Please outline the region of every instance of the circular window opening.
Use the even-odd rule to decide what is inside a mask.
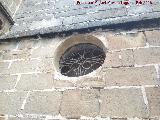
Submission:
[[[68,48],[60,58],[59,64],[59,68],[61,72],[61,74],[70,77],[76,77],[85,75],[92,72],[93,71],[100,67],[104,62],[106,55],[105,57],[105,52],[99,47],[93,44],[89,43],[80,43]]]

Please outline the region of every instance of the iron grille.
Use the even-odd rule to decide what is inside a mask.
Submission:
[[[105,55],[104,51],[99,47],[95,45],[88,43],[82,43],[73,46],[67,49],[65,53],[61,56],[60,61],[59,60],[61,74],[70,77],[76,77],[85,75],[89,73],[90,73],[98,68],[104,63]]]

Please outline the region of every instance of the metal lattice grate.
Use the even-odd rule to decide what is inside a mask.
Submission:
[[[85,75],[89,73],[90,73],[98,68],[104,63],[105,55],[104,51],[99,47],[95,45],[88,43],[80,43],[82,44],[78,44],[67,49],[65,53],[61,56],[60,61],[59,60],[61,74],[70,77],[76,77]]]

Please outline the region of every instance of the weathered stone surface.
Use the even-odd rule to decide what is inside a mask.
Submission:
[[[37,71],[47,73],[54,73],[55,68],[54,67],[54,62],[53,58],[47,58],[45,59],[41,59],[39,65],[38,63]]]
[[[17,46],[17,42],[1,42],[0,45],[0,51],[7,51],[15,49]]]
[[[20,109],[24,99],[25,99],[26,93],[27,92],[17,92],[11,93],[13,92],[9,93],[6,93],[0,92],[0,110],[1,114],[2,114],[18,115],[19,114],[21,110]]]
[[[70,87],[74,87],[75,85],[72,81],[66,80],[53,80],[53,87],[56,88],[63,88]]]
[[[106,86],[133,86],[150,85],[157,85],[159,84],[157,80],[156,70],[154,66],[150,66],[148,67],[138,67],[124,68],[120,68],[106,69],[102,72],[104,72],[104,78],[106,82]]]
[[[127,120],[127,118],[111,118],[111,120]],[[133,118],[133,120],[134,120],[134,119]]]
[[[10,62],[0,62],[0,74],[5,74],[9,73],[8,70],[8,69]]]
[[[17,61],[13,62],[10,69],[9,68],[10,73],[14,73],[12,74],[17,73],[23,73],[32,72],[36,72],[38,66],[40,62],[40,60],[26,60],[28,61],[23,60],[21,61]]]
[[[36,74],[22,75],[19,82],[18,83],[16,87],[16,89],[21,90],[36,90],[51,89],[53,86],[53,75],[51,74],[47,74],[44,73],[40,74]]]
[[[150,45],[159,46],[160,46],[160,34],[159,36],[160,32],[159,30],[154,30],[152,31],[145,31],[147,41]]]
[[[41,47],[43,48],[39,47],[41,48],[34,49],[31,56],[32,58],[36,58],[40,57],[41,58],[50,58],[54,56],[55,47]]]
[[[149,105],[150,113],[150,117],[157,117],[155,116],[160,117],[160,87],[155,87],[153,88],[146,88],[146,92]]]
[[[108,42],[108,49],[113,50],[117,49],[115,50],[127,48],[140,47],[145,46],[146,43],[144,35],[141,31],[140,33],[128,34],[124,35],[120,34],[121,35],[116,35],[109,33],[106,35],[106,38]]]
[[[66,90],[68,91],[64,91],[63,96],[62,105],[61,103],[61,108],[60,112],[62,116],[64,116],[68,118],[80,118],[81,114],[83,116],[93,117],[97,116],[99,111],[99,107],[98,98],[99,94],[98,90]]]
[[[87,78],[87,77],[81,80],[78,80],[75,85],[77,87],[86,87],[97,88],[101,88],[105,86],[105,81],[101,76],[100,78],[96,77],[91,77]]]
[[[147,108],[144,102],[141,90],[140,89],[136,89],[132,88],[133,89],[115,89],[101,90],[100,93],[100,100],[102,101],[100,107],[100,114],[102,117],[106,117],[108,116],[121,118],[132,117],[137,117],[141,118],[149,116],[147,114]]]
[[[47,120],[45,118],[47,117],[43,116],[31,116],[27,115],[29,116],[25,115],[23,117],[19,117],[13,116],[11,118],[11,116],[6,119],[9,120]]]
[[[40,39],[31,39],[27,38],[29,39],[25,38],[27,39],[22,39],[18,44],[18,49],[20,50],[29,49],[33,49],[39,46],[40,41],[38,40]]]
[[[52,91],[54,92],[50,91],[52,92],[32,92],[27,100],[27,102],[24,109],[24,113],[33,114],[43,114],[58,115],[59,113],[60,107],[59,109],[62,97],[62,93],[57,91]]]
[[[106,57],[103,67],[118,67],[129,66],[133,66],[134,64],[133,51],[131,50],[122,50],[124,51],[112,52],[108,52],[106,53]]]
[[[45,117],[44,119],[42,118],[22,118],[14,117],[10,117],[6,120],[45,120]],[[1,119],[0,118],[0,120],[1,120]]]
[[[146,48],[136,49],[134,52],[135,63],[139,65],[152,64],[156,63],[160,63],[160,47],[152,47],[154,48],[150,47],[152,48]]]
[[[9,72],[13,74],[16,73],[27,73],[38,72],[42,72],[46,73],[53,72],[54,70],[54,68],[53,59],[32,59],[30,60],[25,60],[17,61],[13,62],[10,69],[9,68]]]
[[[15,85],[17,80],[17,76],[11,76],[5,75],[1,75],[0,78],[0,84],[1,82],[0,86],[0,90],[8,90],[13,89]]]
[[[30,57],[30,50],[17,50],[15,51],[5,52],[3,53],[1,58],[0,59],[4,60],[8,60],[21,59],[29,59]]]

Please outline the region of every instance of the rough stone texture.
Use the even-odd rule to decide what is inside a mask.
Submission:
[[[61,88],[74,87],[75,85],[76,84],[71,81],[67,80],[54,80],[53,83],[54,88]]]
[[[156,87],[152,88],[146,88],[146,92],[148,99],[149,106],[150,112],[150,117],[159,117],[160,115],[160,87]]]
[[[149,64],[160,63],[160,47],[150,47],[152,48],[148,48],[136,49],[134,52],[135,63],[139,65]]]
[[[23,112],[25,113],[36,114],[43,114],[58,115],[59,113],[61,100],[62,98],[62,93],[57,91],[52,91],[54,92],[50,91],[52,92],[32,92],[27,100],[27,102]]]
[[[1,54],[0,60],[8,60],[21,59],[29,59],[30,57],[30,53],[31,55],[30,50],[14,50],[16,51],[4,52],[2,56]]]
[[[27,73],[38,72],[42,72],[46,73],[55,71],[54,70],[53,65],[53,59],[34,59],[30,60],[26,60],[16,61],[12,63],[11,68],[7,71],[10,71],[8,72],[14,74],[17,73]]]
[[[137,21],[147,19],[159,18],[160,13],[158,4],[159,5],[160,4],[158,1],[152,8],[152,5],[134,5],[130,4],[127,6],[123,4],[103,4],[103,5],[98,2],[94,4],[86,4],[76,5],[74,0],[66,0],[64,1],[60,0],[58,1],[54,0],[40,1],[24,0],[16,13],[14,17],[15,25],[13,26],[8,34],[1,37],[1,39],[6,38],[16,37],[27,36],[38,34],[41,34],[53,32],[59,32],[71,30],[75,30],[85,28],[89,28],[98,26],[115,24],[120,23],[124,23],[132,21]],[[88,2],[88,0],[83,1]],[[131,2],[130,0],[129,3]]]
[[[114,35],[112,32],[112,34],[110,33],[106,35],[106,39],[108,40],[108,49],[111,50],[115,50],[116,48],[116,50],[120,49],[129,48],[137,47],[141,47],[145,46],[146,43],[144,35],[141,31],[140,33],[132,33],[123,35],[123,34],[118,35]]]
[[[160,46],[160,35],[159,37],[160,31],[158,30],[155,30],[151,31],[145,31],[146,39],[147,37],[147,42],[151,45],[156,46]]]
[[[88,87],[95,88],[101,88],[105,86],[105,79],[104,81],[102,77],[98,78],[99,77],[85,77],[85,78],[77,80],[54,80],[54,87],[57,88],[73,87],[84,88]]]
[[[99,77],[92,77],[88,78],[86,77],[85,79],[79,80],[77,81],[75,86],[78,87],[85,87],[98,88],[103,88],[105,85],[105,80],[101,77],[97,78]]]
[[[116,117],[118,116],[123,118],[128,117],[135,117],[135,116],[140,118],[147,117],[147,107],[144,103],[143,97],[140,89],[113,89],[111,90],[101,90],[100,93],[100,99],[102,102],[101,101],[100,111],[100,115],[103,117],[111,116],[112,117]]]
[[[10,117],[6,120],[45,120],[45,117],[44,119],[42,118],[22,118],[18,117],[20,118],[16,117]],[[1,120],[1,119],[0,118],[0,120]]]
[[[16,89],[21,90],[38,90],[36,89],[40,90],[47,89],[51,89],[53,86],[53,75],[51,74],[45,74],[41,73],[43,74],[36,74],[22,75],[19,82],[18,83],[16,87]]]
[[[112,32],[114,40],[117,35],[118,37],[117,42],[123,41],[125,46],[115,43],[115,49],[112,41],[106,39],[110,32],[102,31],[102,30],[84,34],[84,37],[78,37],[75,38],[72,36],[54,37],[47,38],[43,36],[35,38],[36,37],[28,37],[20,39],[13,39],[7,42],[0,42],[0,98],[0,117],[5,117],[12,120],[53,120],[71,118],[79,119],[81,117],[82,120],[91,119],[104,119],[109,120],[109,118],[116,120],[159,120],[160,115],[159,110],[159,87],[154,87],[160,85],[159,72],[159,46],[153,47],[148,45],[144,46],[145,44],[144,36],[141,32],[135,31],[135,34],[131,34],[132,31],[125,32],[121,31]],[[99,45],[97,38],[101,40],[104,45],[101,45],[106,53],[107,57],[103,65],[92,73],[84,76],[71,78],[63,76],[59,73],[59,58],[56,57],[57,63],[53,55],[57,56],[64,52],[62,49],[66,49],[67,46],[77,42],[80,38],[86,42],[87,42]],[[29,0],[27,4],[41,5],[40,3],[45,1],[34,0]],[[23,54],[23,51],[31,55],[27,57]],[[71,38],[72,39],[66,45],[67,38]],[[111,43],[113,48],[108,49]],[[65,43],[61,48],[60,43]],[[56,11],[64,9],[65,8],[58,9],[57,7]],[[129,40],[132,44],[126,44]],[[96,37],[92,40],[92,35]],[[138,40],[132,43],[132,40]],[[92,118],[85,118],[87,117],[94,117]],[[40,7],[46,7],[45,5]],[[61,0],[62,4],[63,0]],[[124,38],[125,42],[122,38]],[[47,50],[49,51],[42,51]],[[56,115],[63,115],[59,116]]]
[[[111,118],[111,120],[127,120],[127,118]]]
[[[62,101],[60,113],[64,116],[68,118],[80,118],[81,114],[83,116],[93,117],[97,116],[99,111],[99,107],[98,98],[99,94],[98,90],[66,90],[68,91],[64,91],[63,95],[63,99]]]
[[[27,38],[29,39],[25,38],[27,39],[22,39],[18,44],[18,50],[32,49],[34,49],[40,46],[39,43],[40,45],[40,40],[38,39],[31,39]]]
[[[52,47],[45,47],[41,48],[38,48],[32,51],[32,53],[31,57],[34,58],[39,58],[37,57],[44,58],[50,58],[54,56],[55,46],[54,48]]]
[[[151,66],[147,67],[139,67],[121,68],[105,69],[104,72],[104,78],[106,82],[106,86],[125,86],[125,85],[129,86],[133,86],[150,85],[159,85],[157,78],[157,75],[156,70],[154,66]]]
[[[0,42],[0,51],[7,51],[11,50],[16,49],[17,45],[17,42],[11,41],[13,42]]]
[[[0,62],[0,74],[10,74],[8,72],[8,68],[10,64],[10,62]]]
[[[3,90],[7,90],[14,89],[15,83],[16,85],[17,77],[18,76],[13,76],[4,75],[0,76],[0,84],[1,82],[0,87],[1,92]]]
[[[112,52],[108,52],[107,51],[106,56],[105,62],[103,66],[106,67],[110,67],[108,68],[113,67],[125,67],[129,66],[127,67],[135,65],[134,64],[133,51],[131,50],[125,50],[123,51]]]
[[[38,64],[40,63],[40,60],[26,60],[28,61],[23,60],[21,61],[17,61],[13,62],[10,69],[9,68],[9,72],[14,74],[15,73],[23,73],[36,72]]]
[[[0,92],[0,110],[1,114],[5,114],[18,115],[21,111],[20,109],[24,99],[25,99],[26,93],[27,92],[20,92],[8,93]]]

